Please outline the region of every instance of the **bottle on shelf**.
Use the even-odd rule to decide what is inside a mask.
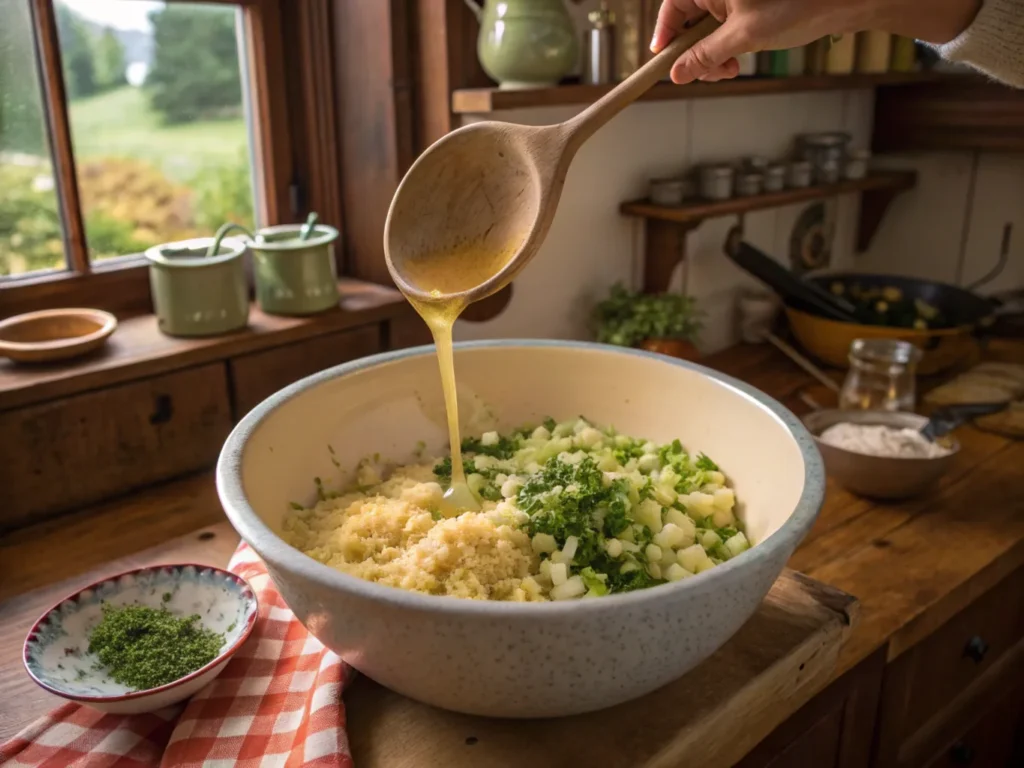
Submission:
[[[826,73],[833,75],[847,75],[853,72],[855,62],[856,40],[856,35],[844,35],[840,36],[833,36],[826,56]]]
[[[758,74],[757,57],[757,53],[745,53],[737,57],[739,65],[739,76],[744,77],[754,76]]]
[[[865,31],[857,34],[856,72],[867,74],[881,74],[889,71],[892,45],[892,36],[889,32]]]
[[[911,72],[915,71],[917,63],[917,54],[915,41],[911,38],[894,34],[892,42],[892,50],[890,62],[890,70],[894,72]]]
[[[828,52],[830,44],[830,38],[824,37],[811,43],[806,46],[805,63],[805,67],[807,75],[821,75],[826,73]]]
[[[794,48],[787,50],[787,75],[792,77],[804,75],[807,67],[807,50],[808,46]]]

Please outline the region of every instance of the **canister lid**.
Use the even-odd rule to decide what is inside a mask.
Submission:
[[[298,240],[303,224],[287,224],[258,229],[254,233],[254,239],[250,247],[258,251],[285,251],[324,245],[331,243],[339,236],[338,229],[321,223],[316,225],[310,237],[304,241]]]
[[[209,236],[158,245],[147,249],[144,255],[151,263],[174,268],[204,267],[232,260],[239,257],[245,253],[247,246],[246,242],[238,238],[222,238],[218,255],[207,257],[206,253],[214,238]]]

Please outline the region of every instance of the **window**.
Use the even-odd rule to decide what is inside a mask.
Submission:
[[[64,268],[64,251],[60,218],[33,44],[31,15],[27,0],[0,0],[0,17],[5,21],[0,27],[0,276],[15,275]]]
[[[281,202],[297,198],[287,166],[291,156],[287,130],[280,129],[286,96],[284,79],[273,74],[282,70],[279,19],[286,0],[239,0],[235,3],[138,0],[0,0],[0,171],[0,301],[42,283],[80,284],[142,265],[139,254],[154,244],[211,234],[227,220],[251,227],[294,220],[300,210],[282,210]],[[130,289],[140,301],[148,295],[145,269],[134,269]]]
[[[250,135],[244,103],[238,40],[239,9],[226,5],[150,2],[139,0],[56,0],[55,6],[69,118],[88,253],[93,262],[139,252],[160,243],[211,234],[226,220],[252,227],[253,222]]]

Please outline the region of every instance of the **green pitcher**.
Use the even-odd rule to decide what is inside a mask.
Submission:
[[[485,72],[505,89],[545,87],[554,85],[571,72],[577,63],[579,54],[576,28],[562,0],[481,0],[482,6],[475,0],[464,0],[481,22],[477,47],[479,60]]]

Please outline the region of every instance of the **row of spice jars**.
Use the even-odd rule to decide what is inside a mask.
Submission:
[[[849,136],[845,134],[809,134],[798,138],[796,156],[793,160],[772,162],[760,157],[747,157],[737,164],[729,163],[708,164],[700,167],[698,172],[691,177],[684,176],[651,180],[648,197],[652,204],[669,207],[681,205],[685,200],[696,196],[706,200],[718,201],[808,187],[814,184],[829,184],[838,182],[840,178],[857,179],[867,176],[869,152],[848,149]]]
[[[857,34],[823,38],[806,46],[785,50],[743,54],[738,57],[740,76],[759,76],[780,77],[823,74],[844,75],[853,73],[878,74],[889,72],[913,72],[917,67],[917,54],[914,40],[884,32],[866,31]]]
[[[800,135],[796,140],[796,157],[811,163],[814,183],[819,184],[835,184],[841,179],[861,179],[868,175],[870,154],[867,150],[850,149],[851,135],[840,132],[823,132]]]

